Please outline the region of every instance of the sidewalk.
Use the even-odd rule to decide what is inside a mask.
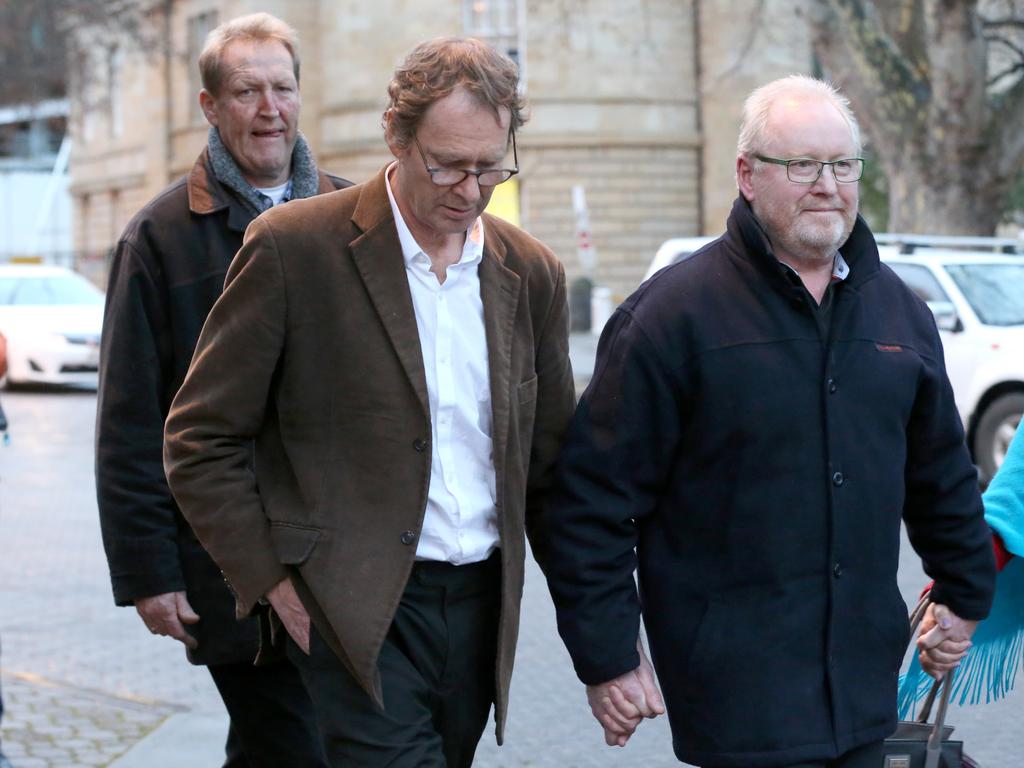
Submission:
[[[0,634],[4,700],[4,747],[16,768],[183,768],[216,768],[222,764],[227,719],[207,671],[188,665],[179,643],[150,636],[133,610],[113,606],[99,529],[92,478],[92,425],[95,415],[95,394],[3,393],[3,403],[12,424],[10,445],[0,445]],[[489,726],[478,749],[475,768],[665,768],[676,767],[666,717],[644,723],[624,750],[606,748],[586,705],[585,694],[556,631],[553,605],[539,570],[528,557],[520,635],[505,746],[497,749]],[[949,718],[975,758],[988,767],[1019,765],[1019,723],[1024,721],[1024,692],[1017,690],[1007,701],[986,707],[952,708]],[[574,334],[570,347],[578,386],[590,379],[596,337]],[[906,541],[901,550],[900,583],[904,597],[911,600],[927,580]]]
[[[111,768],[214,768],[222,763],[228,720],[207,672],[189,665],[177,643],[148,635],[132,610],[112,606],[94,500],[91,440],[95,403],[94,394],[40,393],[4,397],[12,427],[11,444],[0,450],[0,618],[2,690],[4,698],[3,747],[16,768],[72,768],[91,766]],[[572,334],[570,350],[578,392],[589,382],[598,337],[588,334]]]
[[[153,702],[114,697],[98,692],[58,683],[27,674],[5,674],[2,682],[5,701],[3,740],[5,753],[17,768],[33,768],[101,766],[160,768],[180,765],[181,753],[170,749],[163,760],[118,759],[134,744],[148,742],[158,734],[174,728],[179,718],[196,717],[184,713],[184,707]],[[195,731],[194,723],[187,731],[179,733],[179,744],[189,744]],[[183,763],[193,765],[211,763],[209,750],[196,754],[200,762]],[[220,726],[218,740],[223,742],[224,726]]]

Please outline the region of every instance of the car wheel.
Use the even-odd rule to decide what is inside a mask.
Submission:
[[[1010,443],[1020,423],[1024,405],[1024,393],[1016,392],[1000,396],[991,402],[982,414],[977,424],[973,444],[973,452],[982,483],[987,484],[992,478],[1004,459]]]

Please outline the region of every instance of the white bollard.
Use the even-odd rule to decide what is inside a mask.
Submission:
[[[614,310],[611,289],[605,286],[594,286],[591,295],[591,333],[599,336],[611,315]]]

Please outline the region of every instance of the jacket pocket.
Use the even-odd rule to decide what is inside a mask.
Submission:
[[[271,528],[270,533],[275,552],[280,562],[287,565],[300,565],[308,559],[321,535],[320,529],[279,522],[271,522]]]

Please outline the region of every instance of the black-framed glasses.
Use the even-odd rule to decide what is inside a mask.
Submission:
[[[784,159],[773,158],[760,155],[754,155],[758,160],[769,163],[786,166],[789,181],[800,184],[813,184],[819,179],[825,166],[830,166],[835,180],[840,183],[851,183],[859,181],[863,175],[864,165],[864,159],[858,157],[844,158],[832,161],[823,161],[806,158]]]
[[[417,138],[413,136],[413,143],[415,144],[432,182],[439,186],[453,186],[460,183],[469,176],[475,176],[480,187],[494,186],[507,181],[519,172],[514,130],[509,131],[514,159],[514,167],[505,169],[472,170],[468,169],[453,169],[430,166]]]

